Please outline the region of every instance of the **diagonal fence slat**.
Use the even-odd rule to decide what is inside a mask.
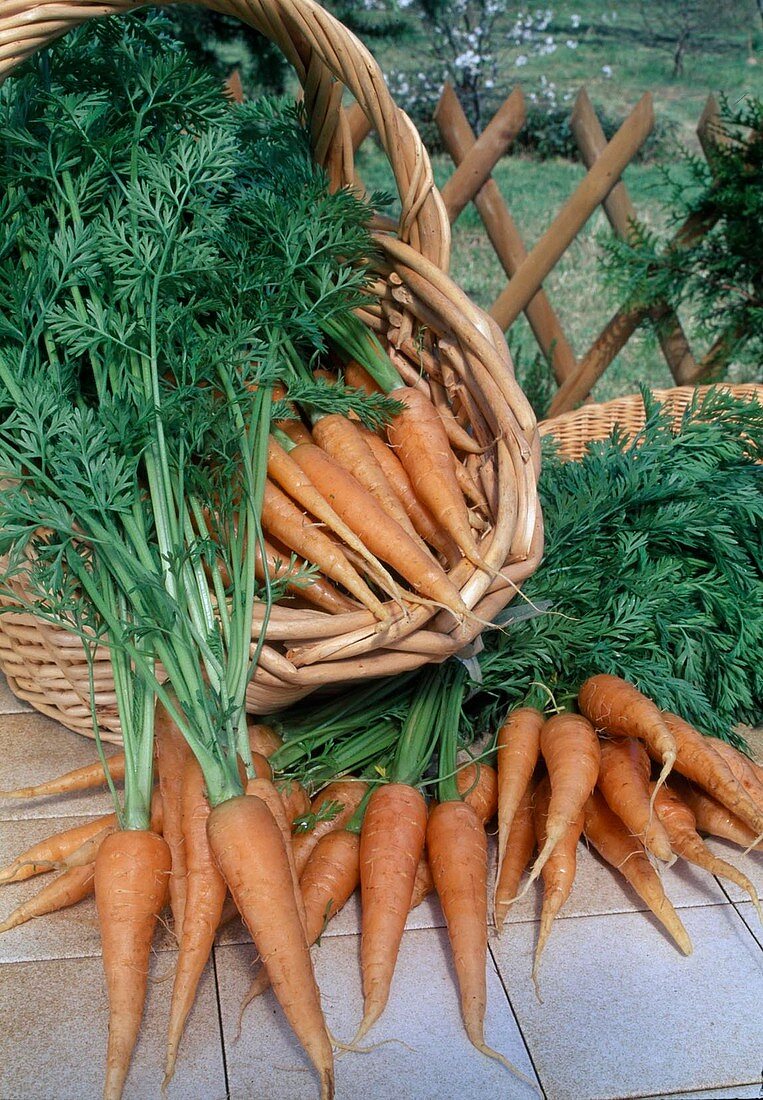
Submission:
[[[522,238],[496,182],[490,177],[474,195],[473,200],[494,249],[506,273],[510,278],[526,259],[527,252]],[[575,369],[575,356],[543,289],[539,287],[527,303],[524,310],[534,335],[557,379],[561,381]],[[451,86],[446,84],[434,116],[445,147],[457,167],[462,163],[475,143],[475,135]]]
[[[660,303],[655,313],[660,319],[656,327],[661,348],[675,381],[680,385],[685,384],[696,372],[697,366],[686,336],[677,315],[670,307],[664,309],[665,303]],[[590,169],[606,147],[606,137],[586,91],[583,87],[577,97],[570,121],[571,129],[581,153],[584,164]],[[637,222],[636,212],[624,181],[619,181],[603,202],[604,211],[616,235],[628,241]]]

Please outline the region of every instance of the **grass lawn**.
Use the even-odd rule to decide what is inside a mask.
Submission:
[[[646,90],[653,93],[656,116],[668,120],[675,135],[661,159],[673,164],[678,142],[696,148],[695,126],[709,92],[726,93],[732,100],[746,93],[763,94],[763,29],[751,3],[749,20],[722,37],[709,27],[687,58],[683,77],[671,79],[672,58],[669,48],[652,42],[638,2],[602,3],[591,0],[563,0],[552,5],[555,18],[550,30],[560,45],[552,56],[531,59],[520,69],[506,62],[504,91],[508,93],[519,75],[526,92],[537,87],[541,74],[556,84],[561,94],[574,93],[584,83],[595,105],[605,105],[609,114],[623,116]],[[544,287],[579,358],[620,303],[621,294],[607,283],[601,264],[601,242],[610,229],[602,211],[597,211],[550,275]],[[511,154],[499,162],[494,175],[529,249],[538,239],[584,174],[581,165],[565,160],[540,161]],[[486,237],[475,209],[469,206],[453,229],[452,275],[477,303],[488,308],[505,284],[505,276]],[[632,390],[640,380],[653,385],[671,385],[671,378],[653,334],[645,327],[637,332],[593,392],[600,401]],[[667,196],[662,164],[653,162],[629,165],[624,177],[639,216],[653,227],[664,224],[665,212],[660,199]],[[368,186],[391,188],[390,178],[378,148],[369,140],[359,154],[359,168]],[[412,32],[412,40],[402,43],[369,42],[385,72],[400,65],[405,52],[415,58],[422,31]],[[538,351],[523,317],[508,334],[510,345],[517,355],[520,375]],[[448,157],[439,154],[433,158],[436,179],[441,185],[453,169]],[[696,355],[701,355],[706,348],[690,317],[682,317]],[[574,36],[579,44],[574,50],[564,46],[567,36]],[[612,77],[606,78],[601,67],[611,66]],[[572,15],[580,16],[580,25],[574,31]]]

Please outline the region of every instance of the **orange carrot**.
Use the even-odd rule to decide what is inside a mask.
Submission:
[[[455,776],[457,790],[465,802],[475,810],[481,823],[486,826],[496,813],[498,802],[498,783],[496,771],[491,766],[481,762],[470,762],[459,768]]]
[[[655,800],[655,809],[667,831],[673,848],[679,856],[717,876],[729,879],[748,893],[762,923],[763,914],[756,890],[748,878],[735,866],[714,855],[706,846],[696,831],[696,820],[691,810],[679,797],[675,792],[664,786],[657,792]]]
[[[30,899],[18,906],[0,925],[0,932],[4,932],[19,926],[31,919],[72,906],[92,894],[94,889],[94,862],[84,866],[71,869],[58,876]]]
[[[122,1093],[139,1028],[145,1000],[151,942],[155,923],[165,903],[171,867],[171,853],[164,839],[149,831],[125,830],[108,836],[99,850],[95,865],[95,891],[109,1001],[109,1029],[104,1100],[118,1100]]]
[[[410,911],[418,907],[435,889],[434,881],[429,863],[428,853],[425,847],[416,870],[414,885],[410,907]]]
[[[551,795],[546,823],[546,840],[534,864],[523,893],[538,876],[557,843],[577,819],[598,778],[601,751],[600,743],[590,722],[580,715],[563,713],[555,716],[545,723],[541,731],[540,748],[548,770],[551,788]]]
[[[347,385],[353,388],[358,389],[370,396],[371,395],[384,392],[382,389],[365,369],[356,361],[351,359],[347,361],[343,368],[345,381]]]
[[[278,782],[278,790],[284,805],[287,820],[290,826],[295,820],[304,816],[310,812],[311,806],[310,799],[304,787],[297,780],[289,780],[283,783]]]
[[[91,838],[102,833],[105,828],[115,828],[117,821],[115,813],[89,820],[84,823],[45,838],[23,852],[7,866],[0,871],[0,884],[20,882],[36,875],[54,870]]]
[[[320,609],[335,614],[356,610],[358,605],[344,595],[328,581],[319,575],[312,575],[307,583],[292,583],[287,580],[286,591],[290,596],[302,599]],[[268,577],[272,581],[288,575],[294,576],[294,571],[304,570],[308,564],[305,560],[287,550],[281,551],[268,540],[263,540],[267,565]],[[262,564],[261,551],[259,545],[256,549],[255,574],[259,581],[265,582],[265,570]],[[227,579],[227,571],[221,568],[224,583]]]
[[[372,553],[399,572],[412,586],[415,591],[443,605],[460,617],[470,615],[458,591],[440,566],[428,552],[424,552],[348,471],[344,470],[318,447],[300,446],[295,448],[292,454],[315,484],[345,521],[358,535]]]
[[[427,810],[424,798],[415,788],[398,782],[379,786],[370,797],[362,824],[360,846],[361,903],[362,913],[361,958],[364,1001],[364,1015],[353,1044],[360,1040],[381,1015],[387,1002],[400,944],[410,906],[418,863],[424,847],[427,824]]]
[[[310,946],[317,942],[329,921],[341,910],[356,888],[359,882],[359,834],[339,829],[322,836],[318,841],[305,867],[300,883],[300,887],[305,908],[307,941]],[[242,1012],[253,999],[270,987],[266,970],[263,966],[253,979],[242,1007]]]
[[[468,510],[456,477],[450,444],[441,420],[431,402],[420,390],[409,387],[400,387],[391,392],[390,396],[404,404],[404,410],[393,418],[388,427],[388,440],[411,479],[415,494],[429,510],[435,519],[454,539],[464,556],[476,565],[482,564],[482,558],[470,525]]]
[[[169,883],[170,904],[174,922],[174,933],[179,941],[182,932],[182,927],[186,885],[185,853],[182,826],[182,787],[185,764],[191,757],[191,751],[181,733],[161,702],[157,700],[155,715],[155,746],[158,777],[164,810],[163,834],[172,855],[172,873]]]
[[[428,509],[421,503],[416,495],[410,478],[404,467],[390,447],[378,436],[369,430],[361,426],[359,430],[372,453],[381,467],[389,484],[402,504],[408,517],[419,536],[442,554],[450,564],[455,564],[461,559],[461,553],[455,541],[437,522]]]
[[[542,713],[533,707],[522,707],[509,713],[498,733],[497,741],[498,797],[498,865],[496,888],[501,878],[501,872],[512,822],[535,769],[540,752],[540,735],[544,722]]]
[[[524,1080],[529,1080],[501,1055],[486,1045],[484,1038],[484,1019],[487,1003],[486,971],[487,949],[487,842],[485,830],[475,810],[463,801],[451,800],[436,805],[429,816],[426,838],[430,868],[446,921],[460,993],[461,1012],[468,1038],[481,1053],[500,1061]]]
[[[203,774],[195,758],[190,758],[185,765],[182,779],[181,802],[186,868],[186,893],[183,924],[171,1003],[163,1090],[168,1085],[174,1073],[179,1045],[203,970],[209,958],[222,913],[227,887],[211,853],[206,830],[210,809],[207,799]]]
[[[337,545],[301,512],[284,493],[268,480],[265,485],[261,519],[264,529],[276,537],[288,547],[319,567],[322,573],[344,587],[379,619],[389,618],[386,610],[341,552]],[[294,458],[305,449],[321,453],[318,448],[301,444],[292,453]],[[329,503],[335,503],[328,497]]]
[[[675,740],[667,726],[661,713],[654,703],[629,683],[615,676],[602,674],[589,678],[580,688],[578,702],[582,711],[597,729],[615,736],[635,737],[644,742],[651,755],[662,761],[663,767],[658,780],[658,786],[663,783],[675,763],[676,751]]]
[[[706,740],[723,759],[736,779],[759,808],[763,808],[763,784],[756,769],[754,762],[740,752],[727,742],[711,737]]]
[[[299,877],[295,863],[292,842],[291,820],[288,816],[284,802],[277,788],[268,779],[256,778],[247,780],[245,791],[247,795],[259,798],[267,805],[280,830],[286,855],[295,899],[306,935],[306,919],[303,900],[299,884]]]
[[[660,819],[653,813],[650,795],[651,762],[648,753],[641,743],[634,738],[604,739],[601,744],[601,766],[597,785],[610,807],[653,855],[668,863],[674,858],[668,836]]]
[[[0,791],[0,798],[11,798],[22,799],[55,795],[89,790],[106,785],[106,777],[101,762],[99,761],[90,765],[68,772],[63,775],[39,784],[13,790]],[[112,779],[117,782],[124,780],[125,770],[125,754],[119,751],[108,758],[108,769]]]
[[[586,803],[584,832],[587,839],[605,860],[621,873],[673,938],[683,953],[687,955],[692,954],[692,944],[681,920],[666,896],[659,876],[652,866],[640,841],[631,834],[621,820],[609,807],[601,794],[596,790]]]
[[[569,897],[575,877],[577,845],[584,826],[584,809],[579,814],[559,840],[542,869],[544,889],[539,932],[532,972],[533,981],[536,982],[541,956],[549,937],[553,921]],[[546,825],[551,795],[551,786],[547,775],[540,783],[535,793],[533,812],[534,825],[538,847],[542,850],[546,841]]]
[[[252,752],[258,752],[268,758],[283,745],[283,740],[271,726],[262,724],[247,718],[247,726],[250,745]]]
[[[314,848],[322,836],[335,830],[344,829],[354,814],[368,789],[368,785],[364,782],[349,778],[328,784],[312,801],[310,811],[315,817],[320,816],[322,811],[332,805],[337,810],[336,814],[319,821],[309,830],[298,832],[293,836],[292,843],[296,868],[300,878]]]
[[[746,849],[763,850],[763,842],[756,843],[756,836],[752,829],[738,817],[710,795],[696,787],[678,774],[671,779],[671,783],[677,794],[690,808],[695,817],[697,829],[701,832],[728,840]]]
[[[322,1100],[329,1100],[334,1091],[333,1053],[321,1007],[308,947],[293,891],[291,875],[281,832],[267,805],[259,797],[241,796],[225,801],[212,809],[207,827],[211,848],[266,968],[274,991],[291,1026],[320,1075]]]
[[[705,737],[678,716],[666,712],[663,719],[675,739],[677,748],[676,768],[680,773],[705,790],[744,821],[755,833],[759,839],[763,833],[763,811],[759,809],[725,762]]]
[[[507,840],[504,858],[496,884],[494,900],[494,924],[498,931],[502,930],[506,915],[518,892],[521,878],[530,861],[536,845],[536,841],[533,818],[533,804],[535,785],[532,777],[515,812]]]

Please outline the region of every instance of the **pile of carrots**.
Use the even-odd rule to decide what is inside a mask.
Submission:
[[[662,712],[628,682],[601,674],[583,683],[578,696],[579,713],[563,712],[547,719],[532,707],[510,712],[496,737],[496,768],[476,760],[451,770],[450,746],[441,740],[439,799],[429,802],[416,782],[394,781],[371,784],[348,775],[336,777],[310,799],[297,782],[277,787],[268,760],[282,743],[269,726],[249,725],[257,778],[248,781],[245,796],[210,811],[200,768],[164,711],[158,710],[156,749],[158,778],[151,832],[118,832],[113,814],[56,834],[20,854],[0,875],[0,883],[16,882],[57,869],[63,872],[0,923],[2,932],[96,893],[111,1008],[105,1096],[120,1096],[141,1019],[153,925],[169,897],[179,954],[172,997],[164,1085],[172,1078],[185,1024],[217,930],[239,912],[245,919],[261,960],[245,1003],[272,985],[289,1022],[320,1075],[322,1096],[334,1094],[333,1051],[308,951],[359,885],[361,889],[364,1014],[350,1048],[356,1048],[386,1007],[407,914],[435,890],[446,916],[467,1036],[480,1051],[506,1062],[484,1042],[488,924],[501,931],[510,906],[541,877],[543,900],[533,972],[534,980],[554,920],[573,888],[578,840],[582,838],[633,887],[685,955],[693,950],[689,937],[664,890],[658,869],[681,857],[744,887],[761,913],[754,887],[741,872],[709,851],[699,833],[721,836],[748,849],[759,846],[763,832],[763,769],[730,745],[702,735],[677,716]],[[105,782],[100,763],[35,787],[3,792],[4,797],[31,798],[89,789]],[[491,907],[487,826],[497,814],[497,866]],[[124,757],[119,753],[108,760],[113,780],[124,777]]]

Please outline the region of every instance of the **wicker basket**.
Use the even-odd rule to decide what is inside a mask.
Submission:
[[[426,388],[456,433],[471,432],[472,452],[463,461],[482,493],[485,522],[479,547],[490,570],[477,570],[464,559],[449,574],[475,618],[461,623],[449,614],[418,607],[383,633],[366,610],[336,615],[283,606],[274,608],[258,668],[248,695],[248,709],[259,714],[291,703],[317,687],[396,673],[448,657],[473,639],[479,628],[476,620],[490,620],[538,565],[542,551],[542,523],[535,489],[539,467],[539,438],[533,413],[516,383],[503,334],[487,315],[475,307],[448,277],[450,234],[445,208],[434,185],[429,159],[410,120],[394,105],[377,64],[357,39],[338,21],[309,0],[216,0],[208,6],[243,19],[279,46],[295,70],[303,89],[315,159],[325,167],[332,186],[360,185],[354,169],[352,135],[342,98],[348,90],[372,124],[392,167],[403,210],[397,227],[381,222],[376,230],[381,253],[374,292],[361,316],[382,338],[406,382]],[[0,663],[13,691],[36,708],[83,734],[91,734],[88,669],[79,639],[26,615],[0,615]],[[86,19],[127,11],[135,6],[126,0],[66,0],[34,5],[27,0],[0,0],[0,81],[23,59]],[[99,723],[105,735],[118,736],[119,728],[108,654],[104,649],[95,660],[95,690]],[[286,656],[297,643],[301,649],[298,661]]]
[[[539,423],[540,436],[552,434],[559,443],[559,452],[563,457],[574,460],[582,458],[589,443],[606,439],[617,424],[628,437],[635,436],[645,425],[645,410],[640,393],[612,400],[606,403],[585,405],[579,409]],[[665,406],[672,416],[674,425],[678,425],[687,407],[697,394],[701,399],[711,386],[688,387],[652,391],[654,398]],[[725,383],[712,388],[722,388],[743,399],[756,398],[763,403],[763,385],[750,384],[736,385]]]

